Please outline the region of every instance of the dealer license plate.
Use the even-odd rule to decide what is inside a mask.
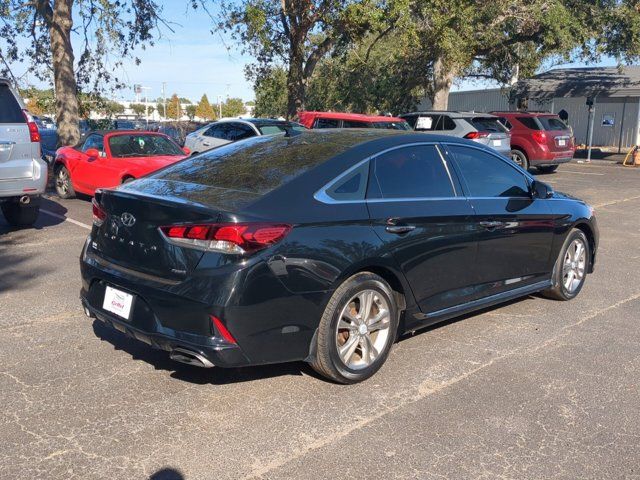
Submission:
[[[104,310],[108,311],[128,320],[130,315],[132,305],[134,297],[130,294],[120,291],[107,285],[105,292],[103,307]]]
[[[494,140],[493,139],[492,144],[494,147],[503,145],[501,140]]]

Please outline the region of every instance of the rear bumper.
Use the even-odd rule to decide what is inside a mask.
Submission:
[[[230,367],[249,365],[250,361],[237,345],[229,344],[222,339],[214,336],[209,337],[201,335],[190,334],[168,328],[156,323],[150,329],[143,329],[133,325],[129,322],[92,305],[85,295],[81,293],[81,300],[84,310],[103,323],[123,333],[129,337],[145,343],[154,348],[171,352],[190,353],[206,360],[205,364],[199,366],[207,367],[211,366]]]
[[[45,192],[47,181],[48,167],[46,162],[40,158],[33,160],[33,177],[29,178],[9,179],[4,179],[0,178],[0,198],[11,197],[17,197],[25,195],[39,195]],[[2,173],[0,169],[0,175]]]

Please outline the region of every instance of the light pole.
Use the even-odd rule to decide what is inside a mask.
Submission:
[[[140,85],[140,90],[144,90],[145,111],[146,126],[148,127],[149,118],[148,111],[148,98],[147,91],[151,89],[151,87],[141,86]]]
[[[223,118],[222,117],[222,95],[217,95],[219,112],[219,119]]]

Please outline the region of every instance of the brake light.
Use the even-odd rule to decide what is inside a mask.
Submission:
[[[210,317],[216,331],[228,342],[233,344],[237,344],[237,342],[234,338],[229,331],[221,321],[221,320],[211,314]]]
[[[182,246],[207,251],[214,251],[233,254],[243,254],[260,250],[276,243],[283,239],[291,229],[291,225],[281,224],[253,223],[240,223],[236,224],[208,224],[168,226],[160,227],[160,231],[169,242]]]
[[[38,127],[33,118],[29,112],[23,109],[23,114],[27,124],[30,135],[30,142],[40,142],[41,138]]]
[[[472,139],[485,138],[489,136],[490,132],[473,131],[464,136],[464,138],[468,139]]]
[[[540,144],[545,144],[546,142],[546,135],[544,131],[532,131],[532,136],[535,141]]]
[[[92,200],[93,223],[96,226],[101,226],[107,218],[107,214],[98,203],[94,197]]]

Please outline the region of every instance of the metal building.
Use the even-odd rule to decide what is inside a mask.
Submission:
[[[489,89],[450,93],[448,109],[485,112],[496,110],[515,110],[525,102],[529,111],[548,111],[556,114],[565,109],[568,115],[568,122],[572,127],[578,144],[588,144],[589,112],[588,99],[593,105],[593,145],[616,147],[621,150],[640,144],[640,66],[627,66],[619,68],[579,68],[551,70],[519,82],[513,87],[501,89]],[[420,109],[428,109],[431,104],[426,100],[420,105]]]

